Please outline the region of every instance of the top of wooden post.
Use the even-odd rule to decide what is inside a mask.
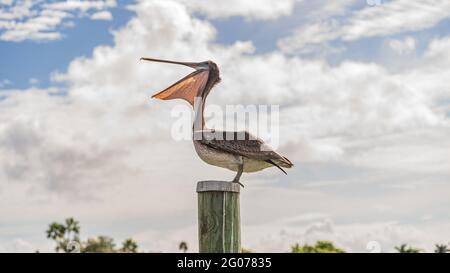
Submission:
[[[239,193],[240,191],[240,186],[238,183],[234,183],[227,181],[199,181],[197,184],[197,192],[209,192],[213,191],[224,192],[234,192]]]

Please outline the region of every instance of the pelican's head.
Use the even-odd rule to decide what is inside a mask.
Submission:
[[[193,72],[164,90],[152,96],[152,98],[157,98],[165,100],[180,98],[186,100],[194,107],[194,97],[206,97],[213,86],[220,81],[220,73],[217,64],[209,60],[202,62],[181,62],[150,58],[143,58],[140,60],[177,64],[187,66],[197,70]],[[207,86],[208,81],[210,84]]]

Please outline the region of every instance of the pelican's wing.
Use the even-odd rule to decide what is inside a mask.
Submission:
[[[194,98],[200,95],[200,91],[204,89],[209,75],[209,70],[204,69],[202,70],[198,70],[193,72],[167,88],[160,92],[152,96],[152,98],[156,98],[164,100],[177,99],[177,98],[186,100],[194,107]]]
[[[279,167],[278,165],[289,168],[293,166],[293,165],[286,157],[282,156],[270,148],[260,139],[255,137],[247,132],[234,132],[212,131],[210,132],[204,132],[205,137],[200,140],[202,144],[206,145],[214,149],[233,154],[238,155],[257,160],[265,161]]]

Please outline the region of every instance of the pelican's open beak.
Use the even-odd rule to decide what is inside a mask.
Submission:
[[[205,67],[201,64],[203,63],[185,62],[181,62],[166,60],[161,59],[147,58],[143,57],[139,59],[141,60],[150,61],[167,63],[183,65],[190,67],[194,69],[200,69]]]
[[[165,60],[149,58],[141,58],[141,60],[175,64],[184,65],[192,68],[196,70],[182,79],[163,90],[152,96],[152,98],[156,98],[164,100],[177,99],[183,99],[187,101],[194,107],[194,101],[204,87],[208,79],[209,69],[208,62],[195,63],[191,62],[181,62]]]

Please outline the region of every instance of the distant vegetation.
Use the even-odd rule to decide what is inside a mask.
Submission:
[[[434,252],[437,253],[449,253],[450,251],[450,247],[448,245],[442,244],[437,244],[436,243]]]
[[[402,244],[402,245],[395,247],[395,250],[400,253],[420,253],[421,251],[420,249],[408,246],[407,244]]]
[[[180,242],[179,246],[179,250],[183,251],[184,253],[187,252],[188,248],[188,246],[186,242],[185,241],[181,241],[183,242]]]
[[[292,245],[291,252],[294,253],[344,253],[346,252],[342,249],[335,247],[333,243],[329,241],[317,241],[315,245],[311,245],[305,244],[302,246],[298,244],[298,243],[293,246]]]
[[[117,248],[113,238],[106,236],[98,236],[95,238],[89,238],[85,241],[80,240],[80,223],[72,218],[68,218],[62,223],[55,222],[50,224],[48,230],[46,231],[47,237],[56,242],[55,252],[70,252],[93,253],[110,253],[114,252],[129,253],[138,253],[138,245],[133,239],[127,239],[122,243],[121,247]]]
[[[55,252],[70,252],[93,253],[135,253],[139,252],[138,245],[134,240],[130,238],[123,241],[118,248],[113,238],[101,235],[93,238],[89,238],[84,241],[80,239],[80,223],[73,218],[68,218],[62,223],[54,222],[50,224],[46,233],[48,238],[52,240],[56,243]],[[297,243],[291,247],[291,253],[347,253],[344,249],[336,247],[333,242],[327,241],[318,241],[313,245],[305,244],[301,245]],[[399,253],[419,253],[423,250],[403,244],[394,248]],[[446,244],[435,244],[434,253],[450,253],[450,245]],[[183,252],[188,252],[188,243],[182,240],[178,245],[178,249]],[[242,253],[253,253],[253,250],[242,248]]]

